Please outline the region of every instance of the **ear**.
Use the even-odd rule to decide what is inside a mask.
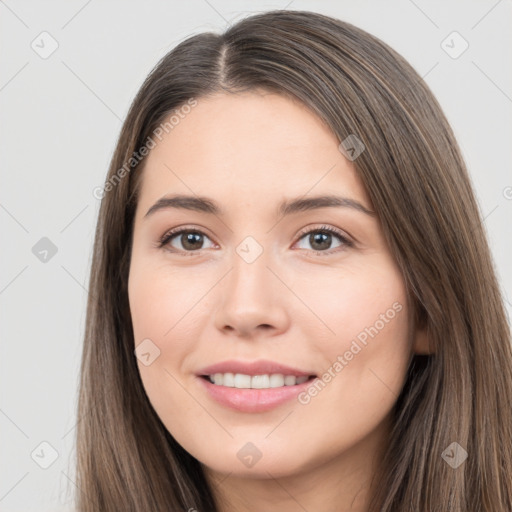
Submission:
[[[431,346],[429,338],[427,334],[426,326],[421,328],[417,328],[414,338],[413,345],[413,353],[421,355],[430,355],[434,353],[434,348]]]

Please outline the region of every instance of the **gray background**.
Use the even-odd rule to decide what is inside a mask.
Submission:
[[[1,170],[0,215],[3,256],[0,279],[1,330],[0,377],[0,422],[1,436],[0,511],[71,510],[69,499],[77,491],[73,467],[77,385],[93,236],[99,205],[91,192],[104,181],[119,130],[133,96],[156,61],[187,36],[204,31],[221,31],[227,24],[253,12],[282,8],[317,11],[346,20],[381,38],[408,59],[434,91],[454,129],[470,171],[485,222],[510,318],[512,281],[510,221],[512,217],[512,182],[510,145],[512,140],[512,34],[510,30],[511,1],[317,1],[268,2],[215,0],[167,1],[118,1],[80,0],[47,2],[0,0],[0,145]],[[457,31],[470,47],[455,59],[464,42],[451,32]],[[49,244],[48,238],[58,251],[43,253]],[[59,47],[47,57],[53,43]],[[52,449],[59,453],[54,462]]]

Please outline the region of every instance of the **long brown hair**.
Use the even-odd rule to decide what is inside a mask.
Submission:
[[[261,89],[298,99],[320,117],[341,141],[354,134],[366,147],[353,164],[370,197],[391,250],[402,273],[412,311],[411,328],[426,328],[432,354],[414,356],[403,389],[395,407],[393,432],[372,491],[370,510],[387,512],[480,511],[512,511],[512,360],[510,332],[486,237],[468,173],[451,128],[427,85],[406,61],[383,42],[351,24],[309,11],[270,11],[243,19],[222,34],[204,33],[186,39],[164,57],[147,78],[130,107],[111,163],[97,223],[90,281],[78,407],[77,448],[77,502],[80,512],[181,510],[216,511],[214,496],[199,463],[172,438],[148,401],[137,368],[127,288],[134,214],[144,162],[139,153],[167,117],[188,103],[214,93]],[[466,461],[454,469],[441,455],[454,441],[468,453]]]

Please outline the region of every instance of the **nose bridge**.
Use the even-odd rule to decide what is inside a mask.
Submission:
[[[284,296],[281,289],[283,286],[269,268],[273,266],[270,251],[263,247],[263,244],[251,236],[247,236],[236,247],[231,259],[231,270],[226,277],[223,287],[222,300],[217,315],[217,327],[222,328],[229,326],[234,329],[246,333],[261,325],[270,326],[281,329],[286,316],[282,302]]]
[[[275,283],[272,282],[275,277],[269,269],[271,265],[269,249],[263,247],[263,242],[261,243],[251,236],[247,236],[235,248],[235,252],[232,258],[232,269],[229,279],[230,297],[235,298],[239,305],[264,299],[264,304],[272,304],[273,294],[272,290]]]

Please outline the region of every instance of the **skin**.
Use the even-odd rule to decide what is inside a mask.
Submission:
[[[222,511],[366,511],[370,481],[385,448],[389,434],[391,410],[401,390],[412,353],[425,353],[427,344],[424,332],[410,333],[404,281],[384,239],[378,218],[347,207],[329,207],[278,218],[277,205],[283,200],[331,193],[355,199],[372,211],[372,204],[351,162],[340,152],[338,139],[314,114],[298,103],[277,94],[253,91],[235,95],[221,93],[198,100],[198,104],[152,149],[146,161],[135,221],[128,289],[135,345],[149,337],[161,353],[148,367],[138,362],[141,378],[151,404],[170,433],[191,454],[201,462]],[[195,375],[199,368],[228,359],[252,360],[269,359],[323,375],[366,327],[372,326],[396,303],[403,307],[306,405],[292,400],[267,412],[255,414],[235,411],[212,401]],[[161,197],[168,194],[183,194],[212,197],[225,211],[224,217],[181,209],[160,210],[145,218],[146,211]],[[355,244],[349,248],[335,235],[323,247],[301,231],[318,230],[325,225],[339,230]],[[171,229],[179,227],[198,230],[205,234],[191,249],[185,236],[177,235],[163,248],[158,248],[158,240]],[[253,263],[247,263],[235,250],[248,235],[254,238],[264,251]],[[250,441],[261,451],[261,459],[250,468],[241,463],[236,453]]]

